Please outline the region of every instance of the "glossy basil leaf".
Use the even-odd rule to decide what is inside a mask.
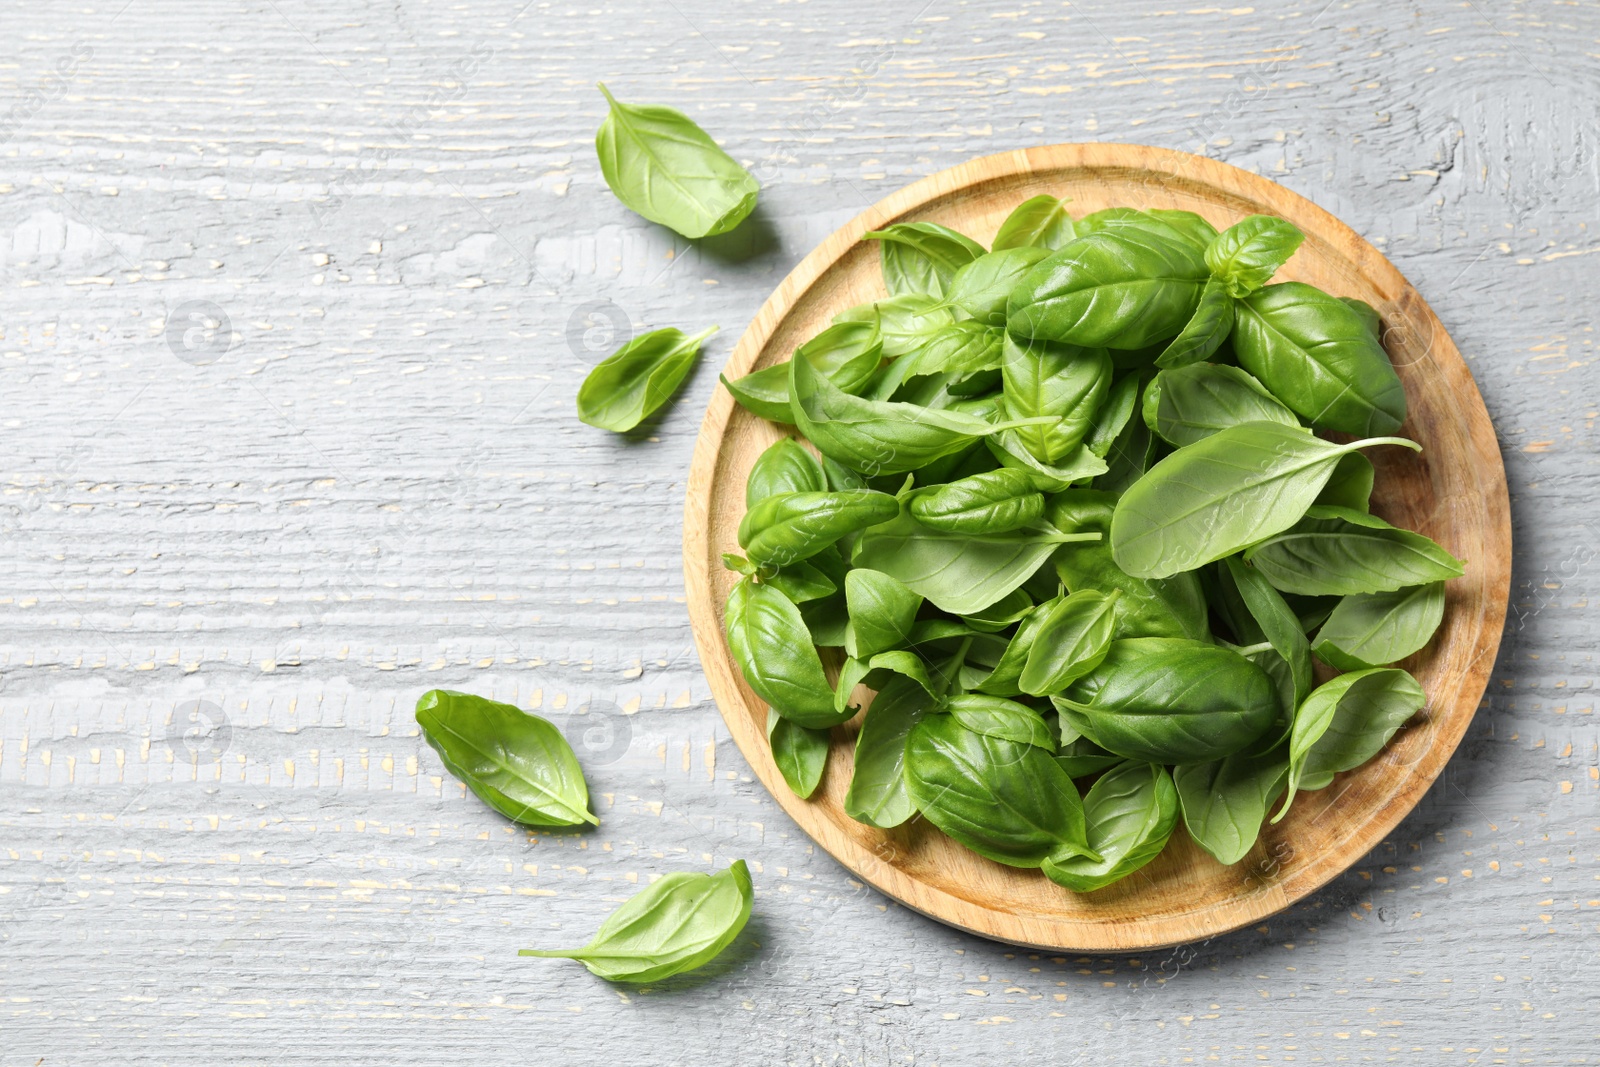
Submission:
[[[1400,669],[1373,669],[1340,675],[1316,689],[1297,711],[1290,738],[1288,792],[1274,822],[1281,820],[1299,789],[1314,790],[1326,787],[1337,773],[1358,767],[1378,753],[1398,729],[1424,705],[1427,697],[1412,675]]]
[[[1001,360],[1003,332],[968,319],[943,327],[928,337],[921,347],[889,364],[862,394],[872,400],[908,399],[907,394],[926,391],[924,384],[913,379],[937,376],[938,388],[950,395],[963,392],[968,385],[996,379]]]
[[[611,107],[596,136],[596,150],[605,181],[621,202],[642,217],[666,226],[691,239],[725,233],[745,219],[756,205],[759,183],[686,115],[669,107],[621,104],[602,85],[598,86]]]
[[[796,796],[806,800],[814,793],[820,782],[825,769],[830,745],[830,734],[828,730],[805,727],[786,719],[769,709],[767,728],[769,743],[774,761],[785,781]]]
[[[1025,705],[995,696],[976,694],[963,694],[949,697],[945,708],[963,728],[983,735],[1035,746],[1053,754],[1056,749],[1055,737],[1039,712]]]
[[[1142,418],[1128,418],[1105,453],[1106,472],[1096,477],[1091,484],[1093,488],[1119,495],[1145,474],[1157,461],[1164,450],[1163,442],[1153,433]],[[1141,387],[1147,392],[1149,387],[1141,381]]]
[[[1296,708],[1310,693],[1313,683],[1313,671],[1310,646],[1296,616],[1267,578],[1235,557],[1227,557],[1223,563],[1244,606],[1264,637],[1288,666],[1292,680],[1293,698],[1287,706]]]
[[[1397,528],[1370,514],[1337,507],[1313,506],[1295,526],[1246,550],[1245,556],[1278,590],[1307,595],[1342,595],[1383,592],[1459,577],[1464,572],[1463,563],[1426,536]]]
[[[982,856],[1010,866],[1036,867],[1050,856],[1088,852],[1081,799],[1071,781],[1047,751],[1033,745],[969,731],[949,714],[924,716],[912,729],[907,740],[905,774],[909,795],[924,817],[953,839]]]
[[[985,253],[981,245],[962,234],[936,223],[915,222],[894,224],[882,230],[865,233],[862,239],[880,241],[882,267],[885,284],[892,295],[914,294],[942,298],[948,296],[957,271]]]
[[[1151,209],[1146,213],[1151,217],[1164,223],[1183,236],[1193,245],[1203,252],[1218,235],[1217,229],[1202,217],[1192,212],[1173,209]]]
[[[807,561],[785,564],[781,569],[764,577],[762,581],[775,587],[788,599],[797,605],[831,596],[838,590],[838,584],[823,571]],[[740,571],[749,577],[750,571]]]
[[[735,585],[727,601],[724,618],[730,651],[749,685],[777,713],[805,727],[828,728],[847,720],[852,714],[834,708],[834,689],[827,681],[809,629],[800,609],[769,584],[757,584],[746,578]]]
[[[940,485],[911,495],[907,501],[910,514],[923,526],[942,531],[975,535],[1009,532],[1036,525],[1043,516],[1045,505],[1043,495],[1037,491],[1031,476],[1023,471],[1004,467]]]
[[[1396,444],[1420,450],[1413,442],[1398,438],[1377,438],[1338,445],[1315,437],[1301,429],[1262,421],[1229,427],[1174,452],[1153,467],[1120,497],[1108,530],[1114,559],[1126,573],[1143,577],[1162,577],[1197,568],[1290,528],[1305,514],[1345,453],[1379,444]]]
[[[923,598],[890,575],[867,567],[858,567],[847,573],[845,581],[847,607],[851,618],[851,629],[846,641],[846,650],[853,658],[868,659],[880,652],[901,648],[908,639]]]
[[[957,411],[933,409],[902,403],[872,401],[845,394],[801,359],[790,361],[792,394],[796,421],[803,433],[822,453],[847,466],[870,475],[904,473],[919,469],[936,458],[959,450],[983,436],[1033,422],[1027,419],[995,423]]]
[[[1217,237],[1205,250],[1205,261],[1215,277],[1226,285],[1228,296],[1242,298],[1260,289],[1294,253],[1304,240],[1304,234],[1292,223],[1285,219],[1262,215],[1250,215],[1236,223]]]
[[[1370,510],[1370,499],[1375,483],[1375,470],[1370,460],[1359,452],[1347,454],[1341,458],[1334,472],[1316,499],[1316,504],[1346,508],[1365,513]]]
[[[829,487],[821,465],[815,456],[796,439],[785,437],[768,447],[756,460],[747,479],[745,499],[747,508],[752,507],[765,498],[791,492],[825,492]]]
[[[1084,444],[1093,455],[1103,458],[1108,454],[1132,416],[1139,401],[1143,383],[1138,373],[1127,373],[1114,380],[1084,440]]]
[[[1383,331],[1380,317],[1378,312],[1373,306],[1362,300],[1351,297],[1341,297],[1340,300],[1357,312],[1373,336],[1381,341]]]
[[[1145,390],[1142,413],[1145,423],[1158,435],[1175,446],[1190,445],[1223,429],[1251,422],[1272,422],[1295,428],[1300,426],[1299,419],[1247,373],[1235,367],[1208,363],[1198,363],[1187,366],[1166,369],[1157,374]]]
[[[915,725],[932,707],[932,702],[918,684],[905,677],[895,677],[879,690],[866,711],[855,749],[854,772],[844,803],[845,813],[858,822],[885,829],[900,825],[916,814],[917,808],[907,789],[904,771],[907,738]]]
[[[1057,763],[1074,779],[1098,774],[1123,762],[1123,757],[1107,751],[1079,734],[1071,740],[1062,742],[1057,751]]]
[[[1095,348],[1138,349],[1178,333],[1192,316],[1209,273],[1199,251],[1185,241],[1167,239],[1149,231],[1132,227],[1082,236],[1035,266],[1015,289],[1008,303],[1007,328],[1015,336]]]
[[[987,674],[975,681],[973,688],[982,693],[996,696],[1013,697],[1022,695],[1020,680],[1037,636],[1054,609],[1064,598],[1058,595],[1042,601],[1030,612],[1022,618],[999,656],[994,661]]]
[[[870,489],[829,492],[784,493],[764,498],[746,512],[738,527],[738,539],[751,561],[759,565],[785,566],[808,558],[833,545],[847,534],[892,519],[898,514],[899,505],[894,497]]]
[[[858,394],[871,382],[883,359],[883,344],[876,319],[867,322],[855,321],[833,324],[797,348],[792,358],[805,360],[845,393]],[[724,376],[720,379],[738,403],[755,414],[774,422],[790,423],[794,421],[790,389],[790,375],[787,363],[780,363],[731,381]]]
[[[1031,454],[1045,464],[1057,464],[1075,450],[1088,432],[1110,386],[1113,372],[1108,355],[1103,351],[1037,341],[1020,343],[1007,333],[1003,351],[1004,411],[1012,420],[1050,416],[1052,421],[1018,428],[1014,433]]]
[[[1358,435],[1393,434],[1406,419],[1405,391],[1385,351],[1368,328],[1362,315],[1340,300],[1304,283],[1287,282],[1267,286],[1238,302],[1231,342],[1240,365],[1263,383],[1274,396],[1318,428]]]
[[[1189,640],[1154,638],[1115,640],[1102,663],[1059,695],[1050,697],[1064,721],[1104,748],[1129,758],[1164,763],[1205,762],[1239,751],[1261,736],[1279,716],[1280,707],[1274,684],[1260,668],[1228,649]]]
[[[1089,847],[1101,857],[1097,861],[1081,855],[1048,858],[1042,866],[1042,872],[1054,882],[1076,892],[1087,893],[1120,880],[1149,863],[1161,852],[1177,825],[1180,801],[1171,776],[1163,766],[1130,760],[1102,774],[1082,799]]]
[[[939,608],[953,615],[970,615],[983,610],[1014,591],[1043,566],[1060,545],[1076,540],[1097,539],[1099,534],[1066,534],[1047,528],[978,536],[951,533],[925,527],[904,511],[896,520],[864,531],[856,547],[854,561],[857,566],[874,568],[893,576]]]
[[[834,324],[856,321],[875,322],[879,330],[885,357],[894,359],[916,351],[940,331],[957,321],[953,307],[939,298],[920,294],[906,294],[847,309],[834,317]]]
[[[691,337],[672,327],[651,331],[632,339],[595,367],[580,386],[577,398],[579,419],[588,425],[621,433],[631,430],[665,403],[678,390],[696,361],[702,342],[718,330],[714,326]]]
[[[1389,592],[1345,596],[1318,631],[1312,651],[1330,666],[1347,671],[1386,665],[1405,658],[1425,647],[1442,621],[1445,599],[1444,582],[1433,583]]]
[[[599,820],[590,812],[588,790],[575,754],[559,730],[551,722],[513,706],[456,691],[430,690],[418,700],[415,714],[425,740],[439,755],[447,770],[494,810],[522,825],[553,827],[598,824]]]
[[[989,326],[1005,326],[1007,301],[1010,293],[1033,266],[1050,254],[1048,249],[1030,246],[1018,246],[1004,249],[982,255],[961,267],[954,276],[948,295],[951,302],[977,322]]]
[[[595,975],[609,981],[641,984],[657,982],[705,965],[732,944],[749,919],[753,903],[753,888],[745,861],[737,860],[727,869],[716,874],[676,872],[659,879],[629,899],[606,919],[590,942],[582,948],[567,950],[521,950],[518,955],[548,958],[568,958],[580,962]]]
[[[986,633],[998,633],[1019,622],[1034,610],[1034,601],[1026,591],[1019,588],[992,604],[977,612],[964,615],[961,621],[974,630]]]
[[[1115,589],[1108,595],[1093,590],[1081,590],[1058,600],[1038,628],[1018,680],[1019,688],[1035,697],[1057,692],[1099,665],[1109,649],[1117,623],[1116,605],[1121,593]]]
[[[1198,845],[1225,866],[1237,863],[1253,848],[1269,808],[1286,787],[1288,771],[1287,744],[1282,744],[1262,756],[1248,751],[1207,762],[1174,766],[1172,774],[1189,834]]]
[[[1209,359],[1227,340],[1233,328],[1234,312],[1234,298],[1228,294],[1226,283],[1215,277],[1207,281],[1193,315],[1181,331],[1155,359],[1155,365],[1164,368],[1181,367]]]
[[[992,243],[992,248],[996,251],[1020,247],[1036,247],[1051,250],[1059,249],[1076,237],[1074,221],[1068,213],[1064,201],[1048,195],[1038,195],[1019,204],[1002,223]]]
[[[1179,637],[1208,642],[1211,638],[1206,600],[1197,573],[1185,572],[1163,579],[1143,579],[1127,574],[1115,564],[1109,544],[1103,540],[1062,545],[1053,557],[1056,574],[1069,591],[1094,590],[1107,594],[1118,592],[1118,637]],[[1109,526],[1116,498],[1113,494],[1097,490],[1077,489],[1055,495],[1050,503],[1049,519],[1055,529],[1104,532]]]
[[[1036,487],[1046,493],[1059,492],[1075,484],[1086,482],[1108,470],[1106,462],[1081,444],[1057,463],[1048,463],[1037,458],[1016,430],[1009,429],[987,437],[984,442],[988,451],[1003,466],[1028,473]]]

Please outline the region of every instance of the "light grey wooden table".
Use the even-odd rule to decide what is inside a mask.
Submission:
[[[9,0],[0,27],[0,386],[6,399],[0,491],[0,1065],[711,1063],[1600,1062],[1600,862],[1595,675],[1600,133],[1600,11],[1593,4],[1300,2],[1217,9],[1155,3],[927,2],[475,4]],[[1502,435],[1519,540],[1511,619],[1487,700],[1445,776],[1389,841],[1312,899],[1256,928],[1180,949],[1124,958],[1035,955],[961,934],[892,905],[813,848],[764,793],[726,737],[690,642],[678,548],[685,471],[717,367],[764,296],[812,245],[871,201],[935,169],[1015,146],[1088,139],[1193,149],[1275,178],[1334,212],[1382,248],[1431,301],[1468,359]],[[436,685],[490,694],[561,719],[584,759],[604,825],[588,834],[526,834],[463,793],[416,734],[414,699]],[[759,214],[734,235],[696,247],[626,212],[603,187],[591,148],[603,79],[624,99],[673,104],[694,116],[765,182]],[[755,874],[758,913],[735,949],[707,973],[642,992],[609,987],[571,963],[517,958],[516,948],[577,943],[648,875],[743,858]],[[723,325],[680,401],[646,440],[626,441],[579,424],[573,398],[584,372],[631,329]]]

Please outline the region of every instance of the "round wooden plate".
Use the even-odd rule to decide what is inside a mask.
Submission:
[[[1376,846],[1420,799],[1455,749],[1482,697],[1501,636],[1511,575],[1509,513],[1503,463],[1484,403],[1458,351],[1427,304],[1379,252],[1327,212],[1269,180],[1209,159],[1145,146],[1068,143],[976,159],[918,181],[864,212],[809,254],[763,305],[727,363],[730,378],[782,361],[842,309],[884,296],[877,246],[859,235],[895,222],[926,220],[951,226],[986,244],[1014,205],[1041,192],[1069,198],[1074,216],[1114,206],[1191,209],[1221,228],[1252,212],[1287,217],[1305,231],[1306,241],[1277,279],[1307,281],[1337,295],[1359,297],[1380,310],[1387,346],[1406,388],[1411,413],[1402,433],[1425,446],[1420,456],[1394,447],[1368,452],[1379,470],[1373,510],[1393,522],[1428,534],[1467,562],[1465,576],[1449,583],[1446,619],[1431,645],[1407,663],[1429,694],[1430,704],[1373,760],[1320,791],[1301,795],[1282,824],[1265,826],[1254,852],[1231,868],[1216,863],[1179,830],[1157,860],[1119,883],[1089,894],[1074,894],[1033,871],[1001,866],[965,850],[919,819],[889,832],[855,823],[843,811],[859,720],[836,729],[824,783],[809,802],[793,796],[772,761],[765,733],[767,707],[746,685],[728,651],[721,609],[737,576],[721,567],[721,553],[738,550],[735,535],[751,463],[784,431],[736,406],[727,390],[718,388],[706,414],[689,475],[685,523],[685,575],[694,634],[709,682],[733,738],[770,793],[807,834],[855,874],[914,910],[959,928],[1018,945],[1066,951],[1137,950],[1209,937],[1258,921],[1316,890]]]

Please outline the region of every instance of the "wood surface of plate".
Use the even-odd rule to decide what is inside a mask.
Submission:
[[[784,360],[840,310],[884,296],[877,245],[859,237],[893,222],[935,221],[987,243],[1015,204],[1042,192],[1069,199],[1073,217],[1113,206],[1194,210],[1222,229],[1248,213],[1279,215],[1299,225],[1307,239],[1275,280],[1299,280],[1371,303],[1383,317],[1384,341],[1406,388],[1410,415],[1399,433],[1423,444],[1421,455],[1393,447],[1368,450],[1378,472],[1373,513],[1434,538],[1467,563],[1465,577],[1449,582],[1445,621],[1429,647],[1406,662],[1428,693],[1429,703],[1373,760],[1317,792],[1300,794],[1283,823],[1265,826],[1253,852],[1231,868],[1219,865],[1178,830],[1160,857],[1134,875],[1089,895],[1063,890],[1037,871],[1004,867],[965,850],[919,818],[890,832],[858,824],[842,810],[860,718],[836,729],[824,782],[810,801],[792,795],[771,759],[765,732],[767,707],[747,686],[731,657],[722,626],[723,602],[738,576],[722,568],[721,553],[734,550],[750,465],[784,430],[739,408],[725,389],[717,388],[700,431],[688,484],[684,538],[686,587],[693,631],[711,689],[735,741],[770,793],[807,834],[856,875],[906,906],[956,927],[1005,942],[1061,951],[1131,951],[1210,937],[1261,920],[1316,890],[1372,850],[1421,798],[1454,751],[1480,701],[1497,653],[1508,599],[1511,555],[1508,497],[1503,464],[1487,411],[1466,365],[1430,307],[1382,254],[1330,214],[1268,179],[1201,157],[1149,146],[1067,143],[980,158],[930,176],[884,199],[825,240],[781,283],[753,320],[724,368],[730,379]]]

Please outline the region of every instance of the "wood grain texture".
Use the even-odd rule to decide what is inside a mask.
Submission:
[[[1021,150],[965,162],[892,194],[829,237],[776,288],[736,347],[725,371],[731,378],[782,362],[847,307],[885,297],[877,247],[860,236],[897,222],[938,222],[987,244],[1015,204],[1045,193],[1069,200],[1075,217],[1116,206],[1193,210],[1221,229],[1251,213],[1288,218],[1306,234],[1305,243],[1278,276],[1368,301],[1382,316],[1387,348],[1406,389],[1410,414],[1398,433],[1423,445],[1422,457],[1377,448],[1373,513],[1431,536],[1467,562],[1466,575],[1450,584],[1447,620],[1428,647],[1405,662],[1429,693],[1429,703],[1377,758],[1302,799],[1283,822],[1267,826],[1252,851],[1234,866],[1218,865],[1181,831],[1154,862],[1114,886],[1089,894],[1067,892],[1037,872],[987,862],[920,820],[888,832],[856,823],[843,808],[862,716],[836,730],[823,787],[807,801],[791,793],[773,761],[766,738],[767,707],[743,680],[727,645],[722,607],[739,576],[720,565],[723,553],[736,552],[749,472],[758,457],[785,430],[740,408],[725,389],[713,394],[690,471],[685,514],[685,578],[691,622],[709,683],[736,743],[774,797],[811,837],[855,873],[900,902],[959,928],[1028,947],[1059,951],[1143,950],[1203,939],[1264,919],[1313,892],[1363,856],[1401,821],[1439,775],[1470,722],[1484,691],[1503,630],[1511,567],[1510,521],[1504,470],[1488,412],[1457,349],[1421,296],[1377,250],[1332,216],[1282,187],[1253,174],[1194,155],[1135,145],[1075,144]]]
[[[1214,9],[1138,1],[938,0],[932,5],[694,3],[324,5],[2,1],[0,51],[0,529],[0,1064],[55,1067],[586,1062],[852,1064],[1010,1061],[1599,1063],[1600,755],[1593,696],[1600,643],[1596,318],[1600,15],[1591,5],[1288,3]],[[1494,418],[1507,468],[1515,543],[1511,616],[1488,692],[1455,756],[1412,814],[1352,869],[1271,920],[1179,949],[1127,954],[1032,954],[958,932],[893,904],[816,848],[757,782],[723,725],[694,652],[682,586],[682,503],[693,446],[722,361],[759,305],[812,247],[887,193],[963,161],[1020,147],[1080,141],[1137,142],[1196,152],[1268,176],[1345,220],[1418,286],[1460,347]],[[409,709],[434,684],[481,692],[556,716],[596,703],[614,731],[574,729],[603,824],[588,835],[518,833],[451,782],[416,733]],[[632,216],[603,188],[591,142],[605,109],[593,82],[689,112],[764,182],[758,214],[727,238],[694,246]],[[737,949],[705,980],[619,994],[573,965],[515,958],[516,948],[581,941],[640,880],[750,858],[759,907]],[[579,424],[572,403],[583,373],[615,343],[601,326],[614,305],[628,328],[723,325],[677,404],[641,437],[622,440]],[[229,317],[231,346],[205,366],[180,359],[166,340],[168,315],[199,299]],[[199,732],[191,701],[220,709],[227,731]]]

